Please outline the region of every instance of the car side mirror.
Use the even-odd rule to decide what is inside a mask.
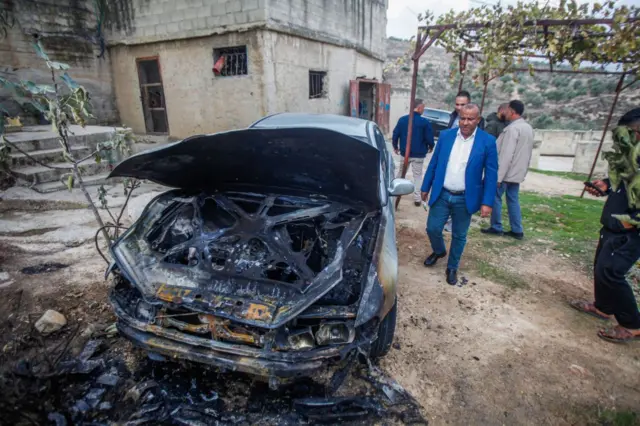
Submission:
[[[397,178],[392,181],[390,186],[388,192],[390,196],[398,196],[407,195],[413,193],[415,188],[414,184],[410,181],[406,179],[401,178]]]

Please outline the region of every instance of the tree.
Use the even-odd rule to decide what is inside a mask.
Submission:
[[[439,35],[437,44],[445,48],[448,53],[459,54],[472,50],[482,52],[482,60],[474,72],[478,75],[503,74],[523,63],[513,55],[543,55],[557,68],[568,62],[574,70],[584,61],[605,64],[614,63],[621,64],[624,71],[636,70],[640,61],[640,46],[637,42],[640,29],[639,8],[618,3],[614,0],[607,0],[602,3],[579,3],[575,0],[563,0],[556,6],[549,3],[525,2],[503,6],[500,2],[458,12],[452,10],[435,20],[431,12],[420,14],[418,19],[425,23],[425,31],[433,24],[451,27]],[[544,20],[554,20],[575,23],[571,25],[556,25],[545,29],[540,22]],[[583,20],[608,18],[613,22],[607,25],[588,23]],[[529,69],[532,74],[533,65],[529,63]]]
[[[561,90],[551,90],[546,92],[545,93],[545,97],[550,100],[552,101],[559,102],[565,99],[565,92]]]
[[[528,105],[534,108],[539,108],[543,106],[545,101],[544,97],[538,93],[529,91],[525,93],[524,98],[524,102]]]
[[[589,91],[591,95],[592,96],[596,97],[600,95],[605,92],[606,88],[602,81],[598,79],[594,78],[590,78],[592,79],[589,79]]]
[[[537,129],[546,129],[551,127],[554,123],[554,121],[552,117],[546,114],[543,114],[533,119],[532,124],[533,127]]]
[[[510,95],[513,93],[515,86],[513,83],[507,83],[502,86],[502,91],[507,94]]]
[[[71,124],[85,125],[92,116],[88,92],[67,74],[69,65],[51,60],[44,51],[38,39],[34,44],[36,54],[43,60],[50,71],[52,84],[37,84],[26,80],[15,82],[0,77],[0,89],[7,89],[16,101],[23,105],[30,105],[45,116],[52,126],[52,131],[57,134],[66,164],[55,166],[41,162],[4,137],[4,120],[0,115],[0,158],[6,161],[8,154],[11,150],[16,150],[34,162],[49,169],[65,170],[62,179],[70,191],[76,186],[80,188],[86,199],[104,237],[108,242],[113,241],[106,228],[116,229],[113,236],[117,236],[124,207],[117,218],[109,211],[105,196],[99,196],[102,205],[115,223],[105,224],[95,204],[84,183],[81,164],[92,159],[99,163],[114,150],[128,155],[130,143],[134,140],[131,131],[117,130],[112,140],[98,144],[92,153],[82,158],[76,158],[70,147],[69,138]],[[132,191],[139,185],[136,181],[125,181],[125,193]]]

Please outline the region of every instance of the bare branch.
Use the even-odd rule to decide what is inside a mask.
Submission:
[[[121,225],[120,221],[127,206],[129,202],[131,196],[134,190],[138,188],[140,186],[140,182],[136,180],[135,179],[132,183],[131,188],[128,192],[127,197],[121,209],[117,219],[115,222],[116,225],[119,226]],[[119,233],[118,234],[119,229],[117,227],[115,230],[116,239],[117,238]]]
[[[113,147],[105,147],[101,149],[96,149],[95,151],[79,160],[78,160],[73,161],[77,164],[81,163],[93,157],[102,151],[109,151],[113,149]]]

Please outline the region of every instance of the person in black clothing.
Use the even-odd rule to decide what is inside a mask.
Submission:
[[[499,106],[497,112],[493,112],[487,116],[485,128],[484,130],[488,133],[492,135],[497,139],[508,124],[504,114],[509,106],[509,103],[504,103]]]
[[[640,235],[637,227],[613,217],[613,215],[626,215],[634,221],[640,220],[640,210],[630,207],[625,182],[621,182],[614,192],[608,179],[591,182],[597,189],[587,186],[587,190],[591,195],[600,196],[607,195],[601,218],[602,227],[594,264],[594,302],[574,301],[571,306],[592,316],[607,320],[614,316],[619,325],[598,331],[598,336],[606,340],[618,343],[634,340],[640,340],[640,312],[632,289],[626,279],[626,275],[634,264],[640,259]],[[637,143],[640,143],[640,107],[625,114],[618,122],[618,126],[625,126],[634,132]]]
[[[463,107],[471,102],[471,96],[469,92],[465,90],[461,90],[456,96],[455,101],[455,110],[451,113],[450,118],[447,128],[459,127],[459,114]],[[485,128],[485,120],[481,116],[480,121],[477,127],[482,130],[486,129]]]

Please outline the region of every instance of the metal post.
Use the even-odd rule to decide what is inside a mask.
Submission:
[[[413,66],[412,81],[410,97],[410,106],[407,136],[407,141],[401,175],[403,179],[406,175],[408,164],[412,139],[413,117],[415,106],[415,99],[417,87],[417,76],[420,57],[438,38],[445,30],[436,31],[432,36],[429,41],[425,43],[428,37],[428,32],[425,32],[422,36],[422,31],[419,27],[416,42],[415,54],[411,57],[414,63]],[[398,208],[401,198],[399,195],[396,200],[396,209]]]
[[[420,30],[418,30],[418,34],[416,40],[415,52],[412,57],[413,63],[412,79],[410,97],[410,103],[406,145],[404,159],[402,164],[401,177],[405,178],[408,166],[412,135],[413,121],[413,115],[415,107],[415,99],[417,87],[417,78],[419,62],[419,56],[416,57],[422,47],[423,42],[427,36],[425,33],[424,40]],[[398,208],[401,196],[396,198],[396,209]]]
[[[619,96],[623,88],[623,84],[626,74],[622,74],[618,83],[615,94],[605,125],[599,145],[593,161],[587,181],[591,181],[603,144],[605,138],[614,112],[616,107]],[[583,187],[580,197],[583,198],[587,187]]]

